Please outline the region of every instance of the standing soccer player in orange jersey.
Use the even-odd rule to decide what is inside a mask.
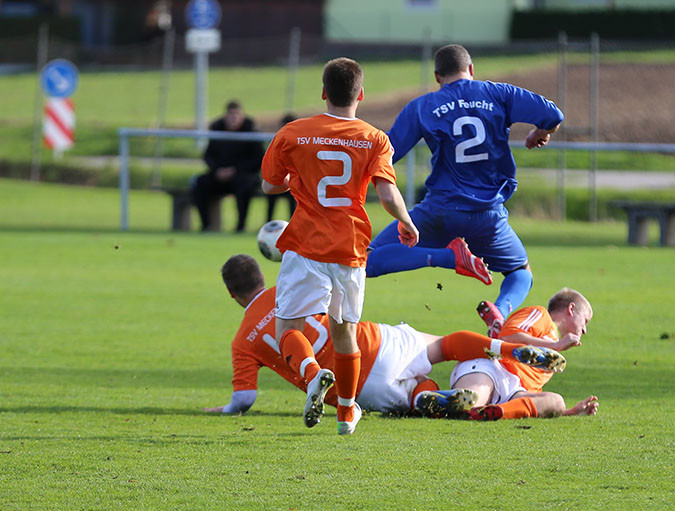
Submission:
[[[323,397],[335,381],[338,395],[338,434],[352,434],[362,415],[355,398],[360,370],[360,354],[356,339],[356,326],[361,316],[364,300],[366,252],[372,235],[370,223],[364,207],[368,183],[372,182],[384,208],[398,221],[399,237],[402,243],[413,247],[418,241],[418,231],[407,212],[405,203],[396,185],[395,173],[392,165],[393,149],[386,134],[356,117],[357,104],[363,99],[363,71],[358,63],[348,58],[330,60],[324,67],[322,97],[326,102],[326,113],[292,122],[280,129],[269,146],[262,163],[263,192],[275,195],[290,190],[299,205],[277,244],[283,255],[277,282],[276,338],[282,354],[290,366],[301,372],[316,361],[294,357],[298,347],[310,344],[302,332],[306,316],[329,313],[329,324],[335,350],[334,372],[322,368],[309,384],[304,413],[305,426],[312,427],[319,422],[323,411]]]

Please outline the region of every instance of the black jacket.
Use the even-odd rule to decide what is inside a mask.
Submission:
[[[211,173],[221,167],[234,166],[238,173],[248,173],[255,174],[259,173],[261,164],[264,154],[263,143],[251,141],[252,142],[224,140],[210,140],[203,157],[203,158]],[[247,117],[238,132],[252,132],[256,131],[253,121]],[[220,118],[210,124],[209,129],[215,131],[226,131],[225,126],[224,119]]]

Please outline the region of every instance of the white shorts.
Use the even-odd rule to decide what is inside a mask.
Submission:
[[[365,294],[365,267],[352,267],[334,263],[317,262],[302,256],[293,251],[286,251],[283,255],[281,266],[277,279],[276,300],[277,311],[276,316],[281,319],[296,319],[318,314],[328,314],[338,323],[346,322],[358,323],[361,317]]]
[[[376,359],[367,379],[357,399],[360,406],[365,409],[383,412],[401,412],[410,410],[412,393],[418,383],[415,376],[425,376],[431,372],[432,366],[428,358],[426,340],[415,330],[407,324],[394,325],[378,324],[381,334],[381,342]]]
[[[458,362],[451,373],[450,381],[451,389],[459,378],[465,375],[475,373],[481,373],[487,375],[492,381],[494,385],[494,389],[489,404],[498,404],[506,402],[517,392],[527,391],[522,385],[518,377],[505,369],[498,361],[489,359],[475,359],[467,361]]]

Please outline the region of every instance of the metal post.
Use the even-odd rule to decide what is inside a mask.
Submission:
[[[294,111],[295,88],[298,69],[299,65],[300,55],[301,29],[297,26],[292,28],[290,34],[289,47],[286,94],[286,112],[290,113]]]
[[[119,149],[120,159],[119,163],[120,167],[120,189],[121,211],[121,221],[120,230],[128,230],[129,225],[128,218],[128,207],[129,181],[129,140],[126,132],[123,128],[119,130]]]
[[[422,70],[421,85],[422,93],[425,94],[430,91],[430,77],[432,73],[432,58],[433,60],[432,50],[431,27],[427,26],[424,31],[423,36],[422,59]]]
[[[598,142],[599,128],[599,117],[598,113],[599,105],[599,53],[600,49],[599,37],[597,33],[591,33],[591,75],[590,98],[591,134],[591,142]],[[591,162],[591,171],[589,177],[590,198],[589,205],[589,220],[595,223],[598,219],[597,188],[597,169],[598,165],[597,158],[597,150],[595,149],[590,152]]]
[[[565,114],[566,100],[566,91],[567,71],[566,56],[568,43],[567,34],[561,31],[558,36],[559,54],[558,100],[558,106]],[[559,150],[558,155],[558,214],[561,221],[566,221],[566,156],[564,150]],[[564,123],[556,137],[563,143],[566,139],[566,131]]]
[[[169,92],[169,80],[172,69],[175,38],[175,29],[172,27],[164,32],[162,70],[159,95],[157,129],[163,128],[166,116],[168,92]],[[154,188],[161,186],[161,162],[163,154],[163,139],[159,136],[155,142],[155,146],[151,185]]]
[[[196,120],[196,129],[202,131],[207,129],[206,115],[207,105],[207,95],[208,53],[201,51],[195,53],[195,59],[194,57],[196,76],[196,94],[195,98]],[[197,140],[197,147],[201,149],[205,147],[207,140],[201,138]]]
[[[35,94],[33,118],[33,132],[31,152],[31,162],[30,179],[36,182],[40,178],[42,127],[41,123],[43,104],[43,95],[40,84],[40,73],[42,69],[46,64],[48,56],[48,49],[49,29],[48,24],[43,22],[39,27],[38,38],[37,65],[37,84]]]
[[[414,146],[407,155],[406,160],[406,204],[409,210],[415,203],[415,173],[416,153],[416,149]]]

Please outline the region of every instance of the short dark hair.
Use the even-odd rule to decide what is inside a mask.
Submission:
[[[329,61],[324,67],[322,81],[328,98],[333,105],[339,107],[345,107],[353,104],[359,96],[363,83],[363,71],[359,63],[349,58],[341,57]]]
[[[227,102],[226,107],[226,111],[237,109],[242,109],[242,107],[241,103],[237,100],[231,100]]]
[[[297,118],[295,114],[291,113],[286,113],[280,120],[280,126],[284,126],[284,125],[294,121],[298,119]]]
[[[592,309],[590,303],[582,294],[575,290],[565,287],[556,293],[549,299],[548,308],[549,313],[551,313],[567,309],[570,303],[575,303],[576,307],[581,309],[585,309],[592,313]]]
[[[468,51],[462,45],[447,45],[437,50],[434,58],[435,72],[442,76],[451,76],[463,71],[467,70],[472,63],[471,57]]]
[[[245,296],[260,288],[265,286],[264,276],[257,262],[252,256],[245,254],[239,254],[230,257],[222,267],[221,272],[223,281],[231,293],[237,296]]]

